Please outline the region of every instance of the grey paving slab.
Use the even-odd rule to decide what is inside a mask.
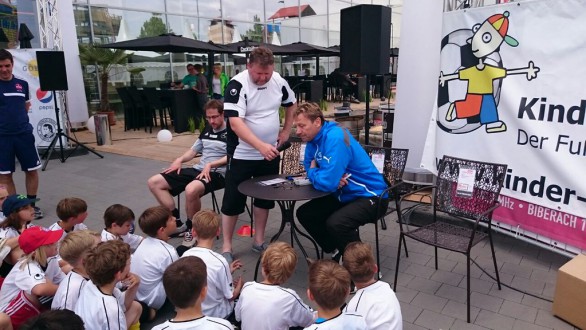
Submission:
[[[571,325],[551,315],[551,303],[504,287],[501,291],[497,290],[496,283],[475,266],[471,266],[472,294],[471,298],[472,324],[466,323],[466,301],[465,288],[466,260],[463,254],[439,250],[439,270],[434,269],[434,248],[412,240],[407,240],[410,258],[401,253],[397,295],[402,308],[405,329],[574,329]],[[89,155],[70,158],[63,164],[56,160],[51,161],[46,171],[40,173],[39,204],[46,216],[36,224],[47,226],[57,221],[55,207],[60,199],[74,195],[87,201],[89,214],[86,224],[91,229],[100,231],[103,227],[102,213],[110,205],[118,203],[131,207],[137,217],[147,208],[156,204],[146,185],[147,178],[169,165],[165,162],[104,153],[104,159]],[[501,234],[495,234],[494,239],[497,261],[500,270],[502,282],[550,299],[554,291],[558,268],[566,262],[568,258]],[[393,283],[399,234],[395,215],[387,218],[388,230],[380,231],[381,253],[381,270],[385,281]],[[253,280],[254,268],[258,255],[251,251],[252,238],[234,236],[234,254],[243,261],[244,267],[237,273],[246,281]],[[300,258],[295,272],[285,286],[294,289],[307,303],[307,264]],[[491,274],[493,270],[490,248],[487,242],[482,242],[472,249],[472,257]],[[266,240],[276,232],[280,223],[280,212],[276,209],[270,212]],[[374,226],[368,225],[359,230],[364,241],[374,244]],[[16,172],[15,181],[19,192],[24,192],[24,174]],[[240,215],[236,227],[251,223],[248,215]],[[202,202],[203,207],[211,208],[211,198],[205,195]],[[286,228],[279,240],[289,241],[289,228]],[[313,247],[303,239],[302,245],[313,255]],[[176,246],[180,244],[181,239],[172,239],[170,243]],[[221,239],[214,244],[216,250],[221,247]],[[223,194],[221,189],[216,195],[221,202]],[[142,329],[150,329],[153,323],[143,325]],[[165,315],[156,321],[162,321]]]

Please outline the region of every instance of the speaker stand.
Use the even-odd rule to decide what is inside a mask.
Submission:
[[[365,116],[364,124],[365,122],[365,145],[369,145],[369,140],[370,118],[370,82],[369,84],[371,76],[367,74],[365,75],[366,79],[365,98],[366,105]]]
[[[60,122],[60,110],[57,103],[57,94],[55,90],[52,91],[54,101],[55,111],[57,126],[57,132],[50,144],[47,150],[42,155],[41,159],[46,159],[42,167],[42,171],[46,171],[45,170],[50,160],[51,155],[56,146],[57,141],[59,141],[60,157],[61,162],[64,163],[75,150],[80,146],[90,152],[96,155],[101,158],[104,158],[104,156],[89,148],[75,139],[71,137],[64,133],[61,127]],[[62,136],[76,143],[75,148],[65,157],[63,145]]]

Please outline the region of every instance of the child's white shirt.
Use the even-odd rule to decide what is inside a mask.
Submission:
[[[305,304],[295,291],[290,289],[275,285],[264,284],[255,282],[247,282],[243,287],[238,301],[235,308],[235,314],[236,320],[242,321],[241,330],[287,330],[291,327],[297,326],[304,327],[311,325],[314,320],[314,313],[309,306]]]
[[[74,311],[77,301],[81,295],[81,291],[86,284],[87,284],[89,280],[72,270],[67,275],[64,280],[60,283],[57,291],[54,297],[52,302],[51,309],[56,310],[68,309],[69,310]]]
[[[403,326],[401,309],[400,304],[394,292],[388,283],[381,281],[376,282],[356,291],[353,298],[349,301],[344,310],[345,313],[351,313],[363,316],[369,329],[374,330],[402,330]]]
[[[130,247],[132,251],[136,251],[136,250],[143,240],[143,236],[127,233],[129,234],[118,236],[113,234],[109,232],[105,229],[103,229],[101,233],[101,241],[104,242],[110,240],[121,240],[125,243],[129,244]]]
[[[24,291],[27,294],[32,295],[32,289],[37,285],[46,283],[45,274],[40,265],[35,261],[25,262],[25,259],[20,259],[14,266],[5,279],[0,290],[0,311],[4,311],[12,299],[16,297],[20,291]]]
[[[338,330],[342,329],[347,330],[365,330],[369,329],[366,325],[363,317],[355,314],[341,313],[341,314],[331,319],[320,322],[318,318],[319,323],[315,323],[304,329],[308,330]]]
[[[100,290],[92,281],[88,281],[82,289],[76,305],[74,311],[83,320],[86,330],[101,330],[105,329],[116,330],[127,330],[125,312],[124,295],[119,289],[115,288],[112,295],[104,294]]]
[[[178,255],[174,247],[157,238],[147,237],[143,241],[133,255],[131,261],[131,272],[140,277],[140,284],[136,296],[136,300],[140,301],[155,309],[159,309],[165,303],[166,295],[162,281],[163,273],[170,264],[179,259]]]
[[[202,311],[204,315],[222,318],[226,318],[232,311],[233,306],[230,300],[233,295],[233,280],[229,266],[225,258],[219,254],[209,249],[200,247],[194,247],[184,252],[182,257],[193,256],[201,258],[207,266],[207,293],[206,297],[202,303]]]
[[[171,320],[169,320],[152,328],[152,330],[228,330],[232,330],[234,329],[230,322],[226,320],[219,318],[205,316],[192,320],[175,322]]]

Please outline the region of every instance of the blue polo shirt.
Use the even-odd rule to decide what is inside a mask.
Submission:
[[[29,91],[29,87],[26,81],[14,77],[9,81],[4,81],[0,80],[0,135],[14,135],[23,133],[32,132],[33,129],[29,122],[29,119],[25,104],[30,99]]]

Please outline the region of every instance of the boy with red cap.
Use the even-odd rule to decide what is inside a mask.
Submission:
[[[0,311],[9,315],[14,328],[18,328],[24,321],[41,313],[45,305],[50,308],[50,302],[58,287],[50,281],[45,278],[44,268],[47,264],[47,258],[57,255],[57,243],[63,234],[63,230],[50,231],[40,227],[32,227],[23,231],[18,240],[19,245],[25,255],[14,266],[6,278],[0,290]]]

